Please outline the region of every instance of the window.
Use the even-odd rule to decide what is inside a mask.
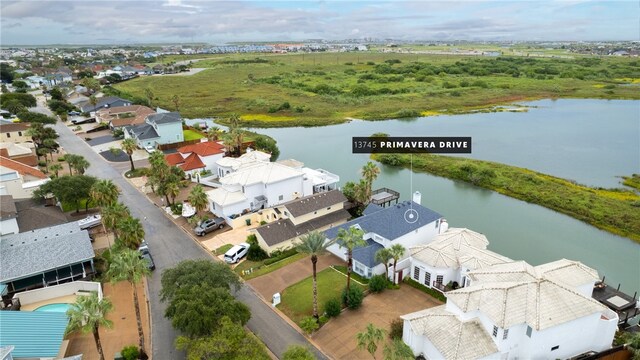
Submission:
[[[559,345],[557,345],[553,347],[552,346],[551,351],[555,351],[555,350],[559,349]]]
[[[435,225],[436,230],[438,227],[438,223],[436,220]]]
[[[529,326],[527,326],[526,335],[530,338],[531,338],[532,330],[533,329]]]
[[[503,333],[503,340],[506,340],[508,338],[508,334],[509,330],[507,329],[505,329]]]
[[[317,211],[314,211],[314,214],[317,214]]]
[[[441,284],[443,284],[443,275],[437,275],[436,279],[436,283]]]
[[[425,285],[430,287],[431,285],[430,286],[431,278],[431,274],[429,272],[425,272],[425,278],[424,283]]]
[[[414,269],[413,276],[414,280],[419,281],[420,273],[420,269],[418,267],[414,267]]]
[[[331,210],[331,207],[328,207],[327,210]]]
[[[284,215],[288,217],[289,215],[287,211],[284,211]]]
[[[279,195],[279,200],[282,201],[283,199],[283,195]]]
[[[20,130],[18,133],[18,136],[22,136],[22,132]]]
[[[7,135],[7,138],[10,138],[11,137],[10,133],[5,134]]]
[[[498,331],[498,327],[494,325],[493,327],[493,331],[492,333],[493,337],[497,337]]]

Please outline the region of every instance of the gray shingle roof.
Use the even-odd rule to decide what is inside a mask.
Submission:
[[[295,217],[310,213],[339,203],[343,203],[347,201],[346,197],[338,190],[331,190],[331,191],[315,194],[305,197],[288,202],[282,205],[286,207],[290,214]]]
[[[177,112],[170,112],[168,113],[159,113],[150,115],[147,117],[147,121],[151,123],[159,124],[163,124],[177,122],[182,122],[181,117],[179,113]]]
[[[353,249],[353,259],[356,260],[369,268],[372,268],[381,263],[375,260],[375,253],[381,249],[385,247],[371,239],[366,240],[367,245],[363,247],[358,247]]]
[[[152,125],[146,124],[134,125],[126,127],[127,131],[131,133],[138,139],[142,140],[158,138],[160,137]]]
[[[87,260],[94,258],[95,254],[87,230],[81,230],[76,221],[55,226],[7,236],[0,239],[0,282],[6,282]]]
[[[359,218],[350,221],[342,225],[329,229],[324,232],[328,239],[332,239],[336,238],[339,228],[343,228],[347,229],[357,224],[366,233],[375,233],[391,241],[443,217],[436,212],[411,201],[406,201],[401,203],[374,211],[375,208],[371,208],[367,214]],[[412,223],[405,221],[404,214],[411,209],[415,210],[418,215],[418,219]]]
[[[132,104],[127,100],[112,96],[97,98],[97,102],[94,107],[89,101],[82,103],[80,107],[83,112],[88,112],[95,111],[98,109],[104,108],[106,106],[123,106]]]
[[[345,210],[341,209],[296,226],[288,219],[282,219],[277,221],[257,228],[256,230],[269,246],[273,246],[296,237],[307,233],[314,230],[328,226],[334,223],[343,221],[349,218],[350,214]]]

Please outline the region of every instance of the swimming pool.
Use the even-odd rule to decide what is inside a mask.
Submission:
[[[66,311],[70,308],[70,304],[66,303],[53,303],[55,304],[50,304],[42,306],[34,310],[35,311],[50,312],[55,312],[66,313]]]

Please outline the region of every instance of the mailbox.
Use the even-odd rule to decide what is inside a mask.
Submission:
[[[281,303],[281,297],[280,293],[275,293],[273,296],[272,300],[272,304],[274,307]]]

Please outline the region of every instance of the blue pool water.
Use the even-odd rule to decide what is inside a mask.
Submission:
[[[70,304],[64,303],[58,303],[54,304],[50,304],[42,306],[34,310],[35,311],[51,312],[55,312],[66,313],[66,311],[70,308]]]

